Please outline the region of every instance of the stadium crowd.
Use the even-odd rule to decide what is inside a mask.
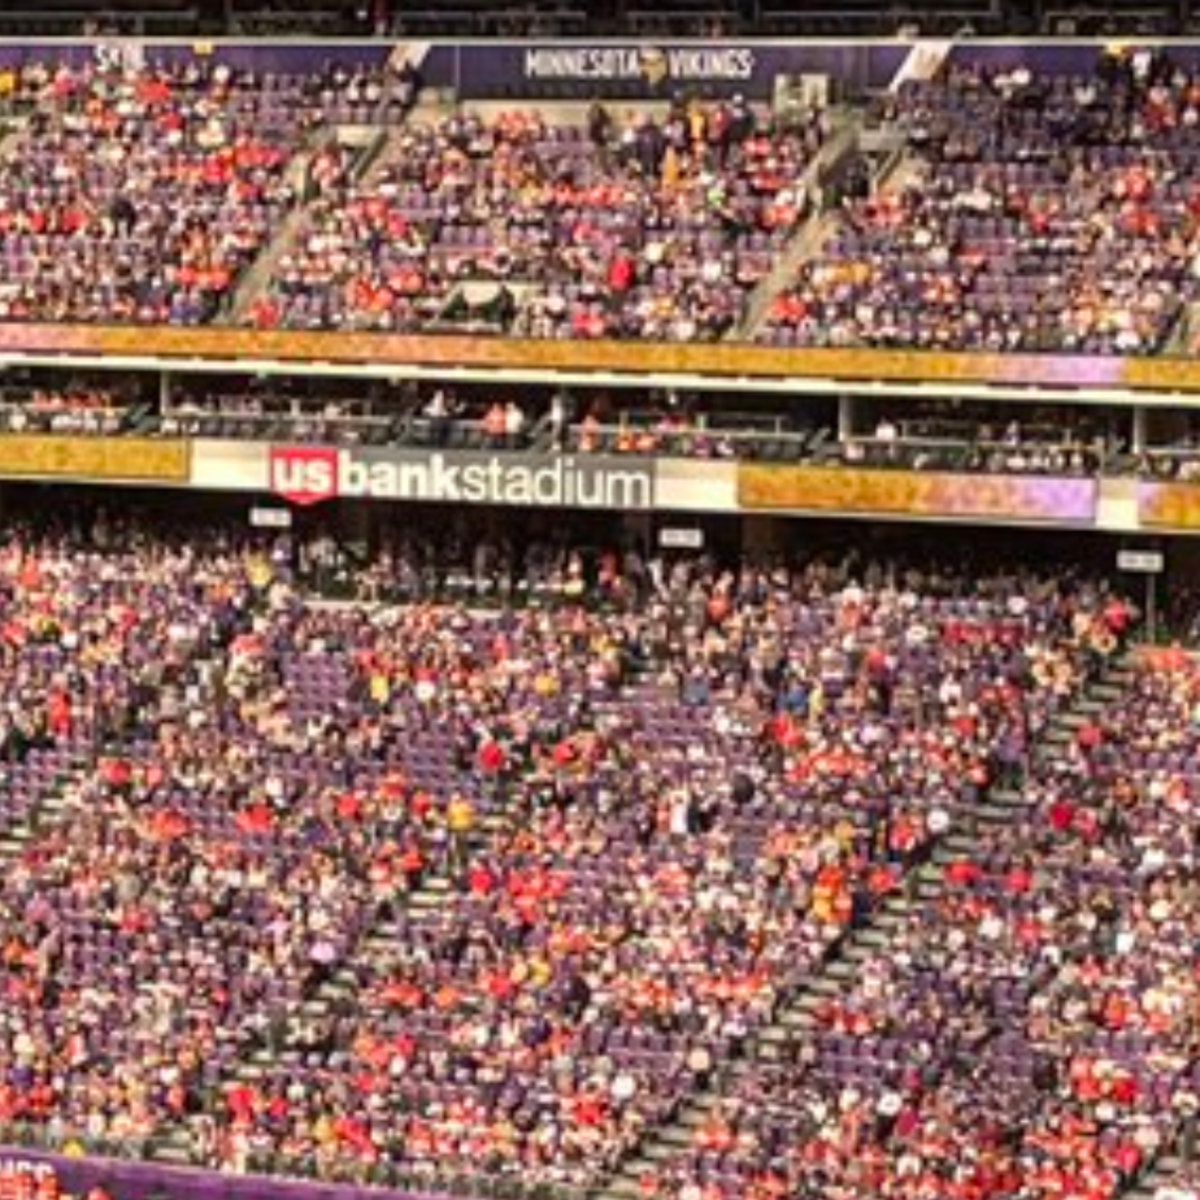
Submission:
[[[863,964],[847,990],[814,1012],[814,1028],[791,1044],[782,1061],[753,1067],[696,1138],[693,1150],[646,1184],[651,1192],[682,1197],[777,1196],[812,1188],[824,1196],[864,1191],[886,1197],[1111,1197],[1193,1126],[1200,1101],[1196,1063],[1195,887],[1196,707],[1200,674],[1190,656],[1145,665],[1130,690],[1078,727],[1072,739],[1043,760],[1026,784],[1027,804],[1021,816],[982,835],[970,854],[945,864],[946,889],[932,911],[923,907]],[[1190,1195],[1182,1179],[1159,1194]]]
[[[6,267],[0,289],[0,319],[201,325],[218,317],[243,271],[268,243],[299,196],[290,170],[306,141],[339,121],[382,122],[401,118],[415,98],[415,80],[391,69],[367,72],[336,68],[304,77],[258,76],[203,59],[142,69],[96,59],[82,66],[34,62],[0,77],[0,94],[16,109],[29,108],[28,124],[9,138],[0,188],[0,258]]]
[[[259,328],[397,331],[478,328],[532,338],[717,340],[741,326],[751,292],[768,276],[815,203],[809,170],[829,137],[828,113],[768,117],[742,98],[709,102],[684,97],[624,112],[596,103],[585,124],[558,124],[533,111],[412,118],[422,81],[410,66],[316,67],[305,75],[257,75],[199,55],[147,66],[116,58],[76,65],[35,63],[0,72],[0,104],[27,120],[6,137],[0,195],[0,319],[197,324],[235,320]],[[1196,293],[1197,239],[1190,132],[1196,121],[1194,74],[1163,56],[1130,54],[1091,75],[1041,75],[1023,67],[951,66],[931,80],[906,82],[885,114],[904,134],[909,152],[893,185],[844,204],[834,234],[771,305],[758,336],[778,344],[1150,355],[1165,348]],[[232,305],[236,285],[281,231],[285,237],[265,288]],[[379,158],[340,136],[341,129],[373,126],[382,130]],[[303,206],[298,229],[283,219]]]
[[[843,561],[724,571],[700,559],[585,558],[564,544],[526,555],[529,581],[558,574],[558,602],[482,615],[459,603],[317,610],[301,601],[293,566],[329,564],[328,549],[210,540],[208,551],[103,525],[81,546],[66,535],[11,534],[0,560],[4,621],[1,668],[31,743],[76,754],[61,786],[62,814],[30,841],[1,881],[0,1123],[148,1148],[188,1131],[189,1152],[206,1165],[383,1181],[485,1170],[545,1183],[594,1183],[696,1086],[737,1055],[846,928],[867,916],[994,779],[1024,774],[1032,739],[1116,648],[1126,610],[1088,581],[1013,573],[976,578]],[[413,548],[401,542],[359,577],[379,595],[401,591]],[[435,874],[451,883],[440,904],[410,908],[405,896]],[[511,570],[486,543],[476,565],[490,579]]]
[[[917,165],[895,185],[846,207],[837,231],[816,260],[803,264],[795,284],[778,297],[762,336],[783,345],[859,345],[1018,351],[1148,354],[1163,348],[1184,305],[1196,297],[1197,264],[1196,160],[1190,144],[1197,114],[1193,71],[1148,53],[1117,59],[1095,76],[1038,75],[1026,67],[950,67],[945,78],[905,84],[891,114],[905,132]]]
[[[454,311],[463,281],[496,281],[504,285],[489,306],[502,329],[515,335],[538,337],[628,337],[678,341],[713,340],[739,321],[747,294],[764,276],[808,209],[801,176],[825,137],[825,118],[814,114],[796,126],[774,127],[738,98],[728,104],[674,103],[664,117],[638,112],[620,117],[597,105],[587,127],[550,124],[539,113],[515,111],[490,119],[459,112],[438,123],[417,123],[402,130],[388,155],[364,181],[346,177],[310,207],[299,243],[278,263],[269,291],[247,315],[259,327],[410,330]]]

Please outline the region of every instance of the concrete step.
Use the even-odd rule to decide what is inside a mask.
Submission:
[[[986,802],[988,806],[1001,808],[1008,807],[1023,807],[1025,803],[1024,795],[1021,791],[1010,788],[995,788],[989,791]]]
[[[829,996],[838,994],[841,990],[841,982],[856,974],[854,964],[843,961],[833,963],[827,968],[825,976],[815,977],[808,985],[809,993],[818,998],[823,999]]]
[[[816,1026],[816,1015],[812,1012],[798,1012],[792,1011],[782,1017],[779,1022],[781,1029],[790,1032],[800,1032],[812,1029]]]
[[[1051,725],[1051,729],[1076,729],[1088,723],[1088,718],[1085,714],[1087,709],[1087,702],[1081,699],[1073,709],[1057,715]],[[1092,707],[1092,711],[1097,711],[1101,709],[1102,705],[1096,704]]]
[[[672,1145],[666,1144],[665,1139],[669,1135],[664,1131],[659,1133],[654,1141],[646,1145],[642,1151],[642,1157],[650,1164],[656,1164],[670,1161],[678,1157],[680,1146],[676,1144]]]
[[[867,958],[873,957],[872,950],[888,946],[892,939],[886,931],[880,930],[872,925],[859,932],[854,943],[846,948],[843,955],[844,959],[851,962],[860,962]]]
[[[603,1195],[614,1200],[642,1200],[643,1194],[641,1186],[636,1177],[634,1178],[621,1178],[605,1188]]]
[[[950,833],[940,840],[939,849],[945,849],[955,854],[969,852],[977,843],[977,837],[960,830]]]
[[[655,1145],[647,1151],[651,1153],[660,1148],[670,1152],[666,1157],[677,1157],[681,1151],[685,1151],[692,1145],[694,1140],[689,1131],[683,1129],[677,1124],[662,1131]]]
[[[715,1094],[706,1093],[697,1097],[693,1103],[679,1118],[678,1124],[681,1129],[694,1130],[702,1126],[718,1106],[719,1098]]]
[[[993,806],[984,804],[966,807],[966,815],[978,825],[1004,825],[1011,821],[1016,810],[1016,806]]]
[[[807,990],[798,995],[780,1018],[785,1019],[789,1016],[811,1013],[820,1008],[825,1001],[825,997],[810,990]]]
[[[162,1144],[155,1147],[154,1154],[154,1160],[166,1164],[186,1167],[195,1166],[188,1146],[171,1142]]]

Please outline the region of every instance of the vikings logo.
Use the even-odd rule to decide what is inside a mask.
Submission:
[[[660,48],[644,48],[639,51],[639,67],[642,77],[649,83],[655,86],[662,83],[667,77],[669,73],[669,61],[666,52]]]

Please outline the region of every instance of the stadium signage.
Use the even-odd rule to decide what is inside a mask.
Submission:
[[[503,452],[423,453],[317,447],[275,447],[271,448],[269,458],[270,491],[299,506],[340,498],[517,505],[595,509],[646,510],[655,505],[655,477],[653,464],[566,455],[540,456]]]
[[[757,59],[755,51],[747,47],[680,47],[666,48],[649,46],[601,47],[552,46],[525,49],[523,71],[525,80],[642,81],[655,85],[669,81],[684,82],[748,82],[754,78]]]
[[[53,1200],[60,1192],[58,1173],[54,1165],[48,1162],[3,1155],[0,1159],[0,1195],[9,1200]]]

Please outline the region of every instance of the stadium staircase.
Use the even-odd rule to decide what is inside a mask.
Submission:
[[[1159,352],[1165,357],[1191,355],[1197,349],[1197,335],[1200,331],[1200,303],[1193,302],[1186,305],[1175,322],[1168,339]]]
[[[230,1081],[253,1085],[273,1063],[290,1061],[304,1055],[293,1045],[296,1028],[317,1023],[353,997],[357,984],[347,961],[342,962],[325,981],[313,990],[299,1007],[288,1015],[279,1046],[272,1046],[266,1032],[251,1035]],[[385,918],[386,907],[381,906],[367,924],[353,951],[354,958],[368,960],[384,954],[401,940],[403,933],[394,916]],[[420,886],[407,895],[405,906],[410,913],[437,909],[453,894],[454,882],[446,870],[433,869],[425,875]],[[156,1160],[175,1165],[193,1165],[191,1138],[186,1127],[180,1127],[157,1138],[154,1150]],[[505,827],[507,818],[503,812],[493,809],[481,814],[468,846],[468,859]]]
[[[781,1058],[783,1049],[801,1040],[816,1024],[818,1010],[852,982],[862,963],[887,948],[892,932],[909,920],[914,910],[935,905],[945,890],[944,867],[949,863],[972,855],[978,836],[986,827],[1008,824],[1027,802],[1019,789],[994,786],[963,812],[962,819],[935,842],[926,862],[910,871],[903,889],[891,895],[867,921],[846,933],[831,949],[821,967],[793,995],[784,997],[774,1021],[759,1031],[749,1043],[744,1056],[714,1075],[713,1083],[684,1104],[673,1122],[650,1133],[614,1177],[595,1191],[595,1200],[643,1200],[642,1178],[684,1153],[693,1143],[696,1132],[712,1115],[722,1100],[751,1069],[756,1061]],[[1077,728],[1122,694],[1133,673],[1127,657],[1111,661],[1101,675],[1088,684],[1073,705],[1054,717],[1031,750],[1034,762],[1051,757],[1073,737]]]
[[[836,221],[834,212],[819,210],[803,222],[770,271],[749,296],[745,316],[728,334],[726,340],[744,341],[759,328],[776,296],[789,285],[801,264],[815,257],[831,235]],[[849,152],[854,152],[861,126],[861,118],[845,110],[838,110],[833,116],[834,130],[805,172],[797,186],[809,197],[820,196],[820,181],[825,171]]]
[[[765,322],[771,307],[776,298],[789,287],[803,264],[815,259],[834,233],[838,220],[835,212],[819,212],[805,221],[797,235],[790,242],[769,273],[750,295],[744,319],[730,330],[725,340],[739,342],[753,340]]]
[[[1133,1183],[1121,1194],[1125,1200],[1155,1200],[1160,1188],[1167,1186],[1174,1179],[1182,1175],[1187,1168],[1189,1160],[1185,1156],[1178,1139],[1176,1144],[1154,1158]]]
[[[224,322],[236,325],[242,324],[249,310],[266,292],[279,261],[293,250],[304,229],[311,199],[307,194],[309,172],[316,154],[315,148],[311,146],[294,160],[289,169],[289,177],[300,199],[284,219],[268,245],[257,257],[236,288],[230,300]],[[361,150],[352,172],[359,183],[369,186],[384,164],[395,160],[400,133],[410,121],[436,120],[443,115],[446,107],[443,101],[435,98],[420,103],[400,125],[373,134],[365,130],[343,128],[337,132],[338,141],[347,148]]]
[[[764,326],[774,300],[792,284],[803,265],[818,258],[826,244],[834,237],[839,221],[839,207],[824,207],[823,202],[818,211],[804,221],[771,270],[749,296],[744,317],[726,336],[726,340],[736,342],[754,341]],[[863,131],[862,116],[839,113],[833,133],[803,177],[803,186],[810,196],[821,196],[820,181],[825,171],[857,144]],[[872,194],[903,188],[916,171],[915,161],[908,155],[900,152],[885,171],[872,181]]]
[[[307,209],[305,190],[314,155],[311,149],[303,152],[289,164],[288,178],[300,200],[287,214],[267,245],[257,256],[238,283],[229,300],[226,319],[229,323],[241,324],[249,308],[264,292],[278,263],[293,246],[301,231]]]
[[[20,818],[0,828],[0,872],[15,864],[44,830],[55,827],[65,818],[64,811],[67,806],[65,791],[70,784],[82,782],[87,770],[82,764],[69,769],[57,779],[53,787],[42,796],[36,804]],[[7,790],[9,766],[0,768],[0,792]]]
[[[6,116],[0,119],[0,163],[12,162],[20,157],[29,135],[29,118],[24,116],[17,118]]]
[[[230,324],[241,325],[253,305],[265,292],[279,262],[292,248],[300,234],[304,223],[306,207],[302,205],[291,210],[280,225],[270,244],[255,260],[253,264],[238,284],[230,300],[225,321]]]

